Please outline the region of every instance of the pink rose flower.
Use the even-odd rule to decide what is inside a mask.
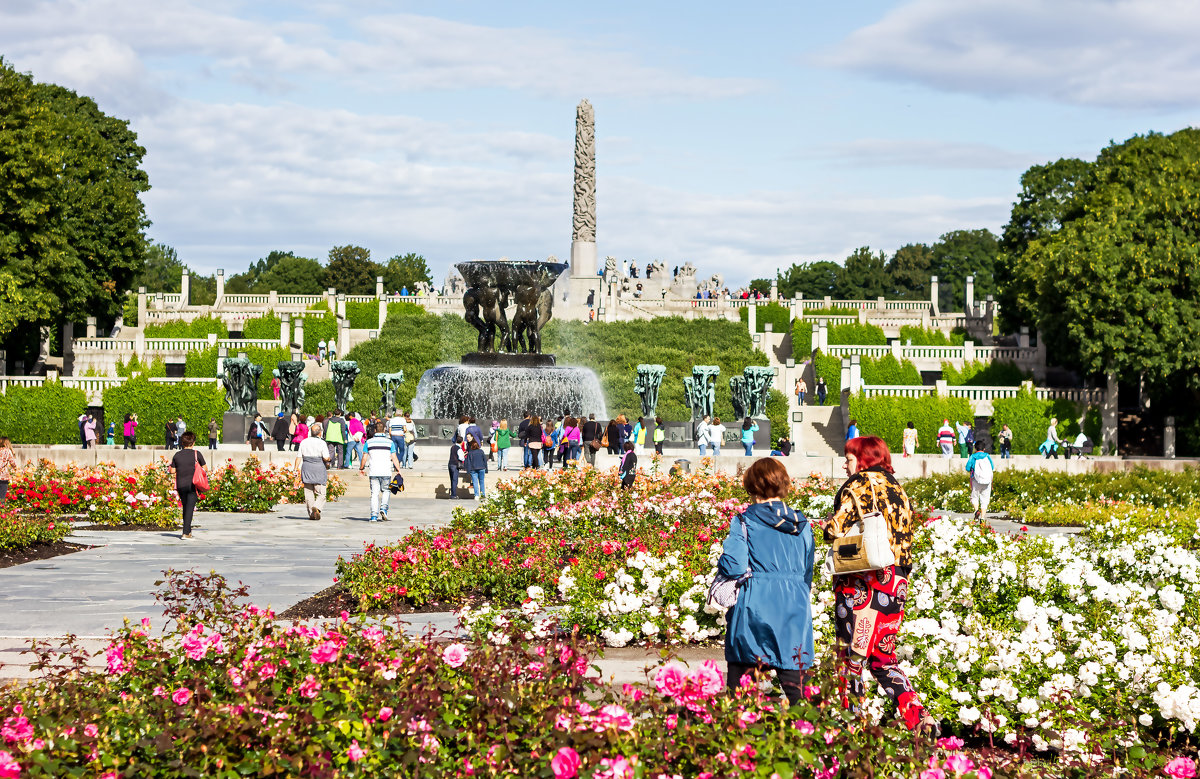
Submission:
[[[355,762],[359,761],[365,757],[365,751],[359,747],[357,740],[353,740],[351,745],[347,750],[347,756],[351,761]]]
[[[666,697],[676,697],[679,693],[686,681],[686,671],[683,665],[673,661],[660,667],[656,672],[653,680],[658,693]]]
[[[920,779],[946,779],[946,774],[941,768],[930,768],[921,772]]]
[[[92,738],[96,738],[98,735],[98,729],[97,725],[93,724],[87,724],[84,728],[84,733],[87,737]]]
[[[600,709],[596,716],[596,723],[595,730],[599,732],[612,728],[622,731],[632,730],[634,724],[632,718],[624,708],[616,704],[609,704]]]
[[[380,722],[385,722],[389,720],[393,713],[393,708],[385,706],[380,708],[377,717]]]
[[[443,659],[451,668],[457,668],[461,666],[465,663],[468,652],[466,647],[460,643],[455,643],[446,647],[443,652]]]
[[[1174,758],[1166,764],[1163,770],[1164,774],[1175,779],[1191,779],[1197,776],[1197,769],[1196,762],[1191,758],[1184,756],[1180,756]]]
[[[803,734],[809,735],[815,732],[815,728],[813,724],[807,721],[800,720],[793,724],[797,730]]]
[[[945,749],[954,751],[962,749],[964,742],[959,738],[951,736],[938,739],[936,743],[938,747]]]
[[[956,774],[962,774],[974,768],[974,763],[964,755],[960,754],[953,754],[947,758],[944,764],[944,768]]]
[[[21,772],[21,768],[13,755],[6,751],[0,751],[0,779],[19,779]]]
[[[171,698],[174,703],[179,706],[185,705],[192,699],[192,692],[186,688],[179,688],[172,694]]]
[[[312,650],[310,657],[313,663],[324,664],[335,661],[338,657],[340,653],[340,646],[336,643],[332,641],[325,641]]]
[[[322,687],[321,683],[310,674],[305,677],[299,688],[300,695],[306,698],[315,698],[320,691]]]
[[[719,693],[725,688],[723,675],[715,661],[706,660],[689,675],[689,680],[695,684],[703,697],[710,697]]]
[[[556,779],[569,779],[576,776],[581,763],[578,753],[573,748],[567,747],[561,747],[551,760],[551,767]]]

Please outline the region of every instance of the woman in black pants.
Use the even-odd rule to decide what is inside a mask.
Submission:
[[[199,496],[194,488],[193,481],[196,465],[206,466],[206,462],[202,454],[194,449],[196,438],[194,431],[186,431],[180,438],[181,450],[173,456],[170,467],[176,478],[176,487],[183,509],[183,539],[192,539],[191,530],[193,515]]]

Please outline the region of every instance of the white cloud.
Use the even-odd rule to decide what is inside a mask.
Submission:
[[[1070,104],[1116,108],[1176,108],[1193,105],[1200,97],[1200,50],[1194,43],[1200,35],[1200,5],[1190,0],[984,0],[914,0],[888,13],[880,21],[856,31],[820,59],[822,63],[888,80],[918,83],[941,90],[987,96],[1034,96]]]
[[[808,156],[848,165],[875,169],[883,167],[909,167],[925,169],[1004,170],[1024,170],[1040,159],[1034,154],[1013,151],[986,144],[962,143],[929,139],[906,139],[864,138],[818,148],[813,155]]]

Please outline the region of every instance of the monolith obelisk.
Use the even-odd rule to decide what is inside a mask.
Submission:
[[[587,99],[583,99],[577,107],[574,167],[573,227],[570,260],[571,277],[576,278],[587,278],[594,284],[597,270],[595,175],[595,133],[593,108]]]

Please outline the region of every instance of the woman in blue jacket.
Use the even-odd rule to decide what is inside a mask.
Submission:
[[[752,456],[754,443],[754,433],[759,430],[757,423],[752,421],[749,417],[745,417],[742,426],[741,435],[741,439],[745,452],[745,456]]]
[[[728,611],[725,656],[728,667],[727,684],[735,690],[745,675],[757,668],[774,669],[790,705],[801,698],[805,671],[814,663],[811,594],[814,558],[814,539],[809,521],[784,503],[792,484],[785,468],[776,460],[767,458],[755,462],[745,471],[743,483],[753,502],[744,513],[733,519],[717,567],[725,576],[738,577],[749,572],[749,577],[740,588],[738,600]]]
[[[465,459],[465,466],[469,473],[476,499],[483,499],[485,495],[485,475],[487,471],[487,457],[481,448],[478,441],[470,437]]]

